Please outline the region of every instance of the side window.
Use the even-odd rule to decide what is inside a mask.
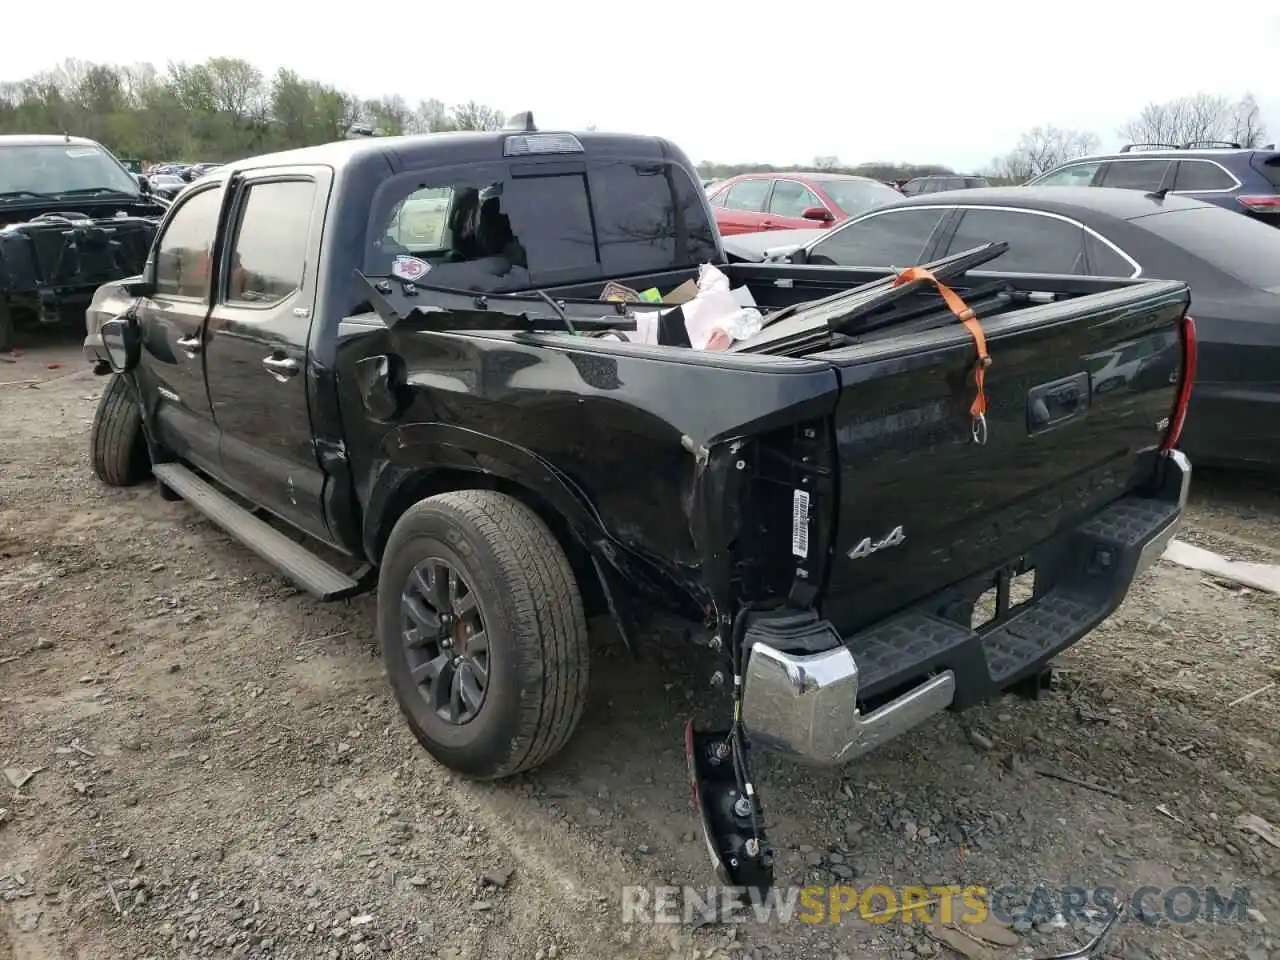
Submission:
[[[313,181],[277,181],[250,185],[244,199],[228,266],[225,303],[260,306],[281,302],[299,289],[303,277],[315,187]]]
[[[728,193],[728,190],[720,190],[720,191],[709,197],[709,202],[712,207],[717,208],[722,208],[725,206]]]
[[[923,186],[923,182],[919,180],[909,180],[902,186],[902,193],[907,196],[913,196],[920,193]]]
[[[1164,175],[1172,161],[1167,159],[1153,159],[1149,160],[1128,160],[1122,161],[1114,160],[1109,163],[1099,184],[1104,187],[1153,191],[1158,189]]]
[[[1134,266],[1111,247],[1090,234],[1086,233],[1085,242],[1089,274],[1094,276],[1109,277],[1131,277],[1135,270]]]
[[[729,188],[725,204],[725,208],[748,212],[762,212],[771,181],[767,179],[761,178],[741,181]]]
[[[1009,251],[982,268],[1001,271],[1052,274],[1085,274],[1085,231],[1072,223],[1055,218],[1026,212],[978,209],[967,209],[964,213],[949,247],[949,254],[955,254],[987,243],[1003,241],[1009,243]]]
[[[909,267],[920,263],[927,244],[946,211],[940,210],[900,210],[871,215],[838,228],[811,247],[807,262],[822,265],[881,267]]]
[[[222,195],[221,189],[213,188],[196,193],[185,200],[174,214],[158,241],[156,257],[157,295],[200,298],[206,297],[210,288],[211,247],[215,237]]]
[[[1035,186],[1089,186],[1101,163],[1097,162],[1087,162],[1070,165],[1053,171],[1034,182]]]
[[[1237,184],[1230,174],[1215,163],[1203,160],[1183,159],[1179,165],[1174,184],[1174,190],[1190,192],[1228,190],[1235,188]]]
[[[770,212],[779,216],[798,218],[802,217],[804,211],[813,207],[822,207],[822,203],[814,193],[802,184],[795,181],[779,180],[775,182],[769,206]]]

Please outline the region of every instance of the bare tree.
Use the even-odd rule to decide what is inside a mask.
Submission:
[[[1091,132],[1050,126],[1035,126],[1021,135],[1014,148],[1007,154],[993,160],[988,171],[990,178],[1011,183],[1021,183],[1080,156],[1086,155],[1098,148],[1098,137]]]
[[[817,170],[833,170],[839,168],[841,165],[839,158],[833,155],[821,155],[815,157],[813,161],[813,167]]]
[[[1247,93],[1235,106],[1232,114],[1231,133],[1230,140],[1248,147],[1256,147],[1261,146],[1266,135],[1266,131],[1256,99],[1252,93]]]
[[[1226,97],[1201,93],[1146,105],[1135,118],[1121,127],[1118,132],[1130,142],[1176,145],[1208,141],[1228,141],[1251,147],[1260,146],[1265,134],[1259,109],[1253,94],[1247,94],[1238,101],[1232,101]]]

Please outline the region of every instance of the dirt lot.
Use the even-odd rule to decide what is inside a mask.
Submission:
[[[317,605],[179,503],[163,502],[150,486],[120,492],[97,485],[86,461],[87,431],[101,386],[68,343],[0,363],[0,763],[34,775],[17,791],[0,777],[0,960],[223,957],[590,958],[953,957],[919,926],[854,920],[835,925],[749,923],[703,929],[622,922],[622,886],[711,882],[695,827],[681,749],[681,723],[707,686],[689,651],[661,637],[648,638],[639,664],[626,659],[606,622],[596,632],[592,699],[578,736],[551,766],[510,784],[476,785],[448,776],[415,745],[392,702],[371,637],[372,601]],[[1236,823],[1246,813],[1280,824],[1280,687],[1230,704],[1280,678],[1280,602],[1161,562],[1107,625],[1065,657],[1062,690],[1036,702],[1010,698],[961,717],[949,717],[845,771],[813,773],[763,758],[760,781],[780,852],[779,883],[952,884],[1142,887],[1247,888],[1252,911],[1245,921],[1127,924],[1110,955],[1127,958],[1280,958],[1280,851]],[[1266,485],[1207,476],[1200,481],[1186,539],[1244,559],[1280,559],[1280,496]],[[1097,919],[1054,920],[1052,911],[988,954],[961,938],[971,957],[1037,957],[1086,941]]]

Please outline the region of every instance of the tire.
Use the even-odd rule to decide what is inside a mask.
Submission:
[[[90,451],[94,473],[103,483],[118,487],[132,486],[146,479],[151,471],[150,457],[142,427],[141,412],[127,382],[119,375],[112,375],[100,399],[92,426],[90,440]]]
[[[568,559],[549,529],[533,511],[510,496],[483,489],[444,493],[415,504],[399,519],[390,536],[381,565],[377,598],[378,634],[392,690],[415,736],[438,762],[467,777],[486,780],[508,777],[540,766],[564,747],[581,719],[588,689],[589,652],[586,622],[580,594]],[[413,622],[403,600],[428,582],[441,580],[438,560],[460,574],[480,618],[463,626],[461,616],[450,629],[457,637],[453,651],[436,655],[438,641],[423,649],[408,650],[402,633]],[[470,721],[454,722],[435,712],[411,671],[451,655],[481,657],[463,647],[482,634],[488,640],[485,657],[487,677],[483,698]],[[415,569],[426,572],[414,579]]]

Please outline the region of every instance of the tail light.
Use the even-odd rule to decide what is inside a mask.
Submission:
[[[1267,213],[1280,215],[1280,195],[1245,195],[1237,197],[1238,202],[1248,211],[1258,213]]]
[[[1170,419],[1169,427],[1161,446],[1161,450],[1168,451],[1174,449],[1178,443],[1187,415],[1196,373],[1198,350],[1195,323],[1191,315],[1184,315],[1182,331],[1183,351],[1182,377],[1178,392],[1176,404]]]

